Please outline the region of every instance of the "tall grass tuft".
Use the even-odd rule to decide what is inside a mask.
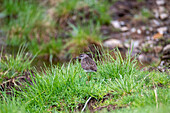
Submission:
[[[20,47],[17,54],[15,55],[17,56],[13,55],[7,55],[7,54],[3,57],[1,53],[0,60],[0,71],[2,74],[0,77],[0,84],[5,78],[7,79],[14,78],[12,77],[18,76],[22,73],[27,70],[30,70],[31,68],[31,64],[35,57],[35,56],[33,57],[27,53],[26,52],[26,45],[22,45],[24,46],[20,46]]]

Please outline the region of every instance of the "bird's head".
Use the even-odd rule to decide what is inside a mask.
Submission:
[[[81,59],[88,57],[90,57],[86,54],[80,54],[79,57],[76,58]]]

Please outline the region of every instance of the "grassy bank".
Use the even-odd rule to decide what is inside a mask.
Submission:
[[[0,6],[1,22],[2,26],[1,30],[5,33],[7,38],[6,42],[8,46],[17,47],[22,43],[28,43],[28,49],[30,53],[34,54],[38,51],[40,51],[39,55],[42,56],[49,55],[47,56],[63,57],[67,57],[66,54],[72,55],[81,53],[84,49],[88,47],[89,44],[95,44],[101,42],[101,33],[99,33],[101,24],[106,24],[110,23],[111,18],[108,13],[109,6],[109,2],[104,0],[98,1],[94,0],[88,1],[90,0],[71,0],[66,2],[66,0],[53,1],[49,1],[43,2],[40,0],[31,0],[27,1],[23,0],[15,0],[17,1],[9,0],[3,0]],[[78,46],[81,49],[77,50]],[[75,45],[71,43],[77,43]],[[74,28],[72,27],[74,24]],[[80,34],[76,34],[80,32]],[[77,30],[79,31],[74,31]]]
[[[80,63],[77,60],[74,64],[72,61],[69,64],[61,66],[55,66],[49,67],[40,71],[34,70],[34,73],[29,74],[35,77],[31,77],[33,83],[32,85],[26,82],[23,83],[25,87],[21,87],[23,91],[19,91],[13,88],[14,95],[7,95],[5,91],[1,91],[0,94],[1,99],[0,106],[0,112],[23,112],[49,112],[53,111],[62,112],[73,112],[75,111],[80,112],[84,105],[87,100],[91,97],[86,111],[89,112],[89,110],[98,112],[107,111],[107,109],[113,110],[113,108],[115,112],[148,112],[159,111],[163,113],[168,112],[170,103],[169,102],[170,95],[169,86],[169,77],[166,73],[154,72],[150,72],[139,70],[136,64],[136,60],[132,60],[130,56],[123,60],[119,52],[115,51],[116,55],[116,60],[112,58],[109,54],[105,54],[105,61],[97,62],[98,72],[94,73],[91,73],[91,79],[88,81],[89,74],[85,73],[81,67]]]

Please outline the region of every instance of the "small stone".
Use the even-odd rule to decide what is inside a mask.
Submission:
[[[127,48],[130,48],[130,44],[126,43],[123,45]]]
[[[143,31],[147,29],[145,28],[147,27],[143,26],[141,28]]]
[[[150,36],[146,36],[147,41],[148,40],[151,40],[151,37]]]
[[[136,32],[136,28],[131,28],[131,32],[133,33]]]
[[[154,19],[151,21],[151,22],[154,27],[160,26],[160,22],[158,20]]]
[[[161,27],[157,29],[157,33],[158,32],[161,34],[167,33],[168,29],[168,27],[164,26],[166,27]]]
[[[156,3],[158,5],[165,5],[165,1],[163,0],[157,0]]]
[[[115,21],[111,21],[111,25],[112,24],[114,28],[120,29],[121,27],[120,22],[116,20]]]
[[[170,54],[170,44],[166,45],[163,49],[163,54],[166,55]]]
[[[138,34],[141,34],[142,32],[139,28],[137,31]]]
[[[151,27],[148,28],[150,29],[148,30],[153,31],[153,28]]]
[[[148,35],[151,33],[147,30],[146,33]]]
[[[73,17],[72,15],[72,20],[76,20],[77,18],[77,16],[75,14]]]
[[[118,47],[123,48],[123,45],[121,41],[116,39],[111,39],[104,41],[103,45],[104,47],[113,48]]]
[[[145,55],[147,54],[141,54],[141,56],[140,54],[138,58],[141,63],[147,65],[155,63],[153,64],[158,65],[160,62],[161,61],[160,58],[150,54]]]
[[[165,7],[161,6],[159,8],[159,13],[161,13],[165,12]]]
[[[139,40],[131,40],[131,44],[135,47],[133,48],[137,48],[139,46],[140,42]]]
[[[123,26],[125,26],[125,22],[124,21],[120,21],[120,25]]]
[[[125,27],[121,27],[121,31],[126,32],[124,31],[128,31],[128,27],[124,26]]]
[[[164,20],[168,18],[168,14],[166,13],[162,13],[159,15],[161,20]]]

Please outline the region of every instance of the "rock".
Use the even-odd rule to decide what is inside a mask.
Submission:
[[[147,30],[146,33],[148,35],[151,33]]]
[[[120,21],[120,25],[123,26],[125,26],[125,22],[124,21]]]
[[[167,19],[169,15],[166,13],[161,13],[159,16],[161,20],[163,20]]]
[[[138,34],[141,34],[142,32],[139,28],[137,31]]]
[[[149,27],[149,30],[152,31],[153,31],[153,27]]]
[[[163,54],[166,55],[170,55],[170,44],[166,45],[163,49]]]
[[[161,27],[157,29],[157,32],[161,33],[159,34],[163,34],[167,33],[168,29],[168,27],[164,26],[166,27]]]
[[[125,27],[121,27],[121,31],[125,32],[128,31],[128,27],[124,26]]]
[[[160,22],[158,20],[154,19],[151,21],[151,24],[155,27],[160,26]]]
[[[166,7],[160,6],[159,9],[159,13],[162,13],[166,11],[165,8]]]
[[[154,15],[156,18],[159,18],[159,11],[157,9],[153,9]]]
[[[136,32],[136,28],[131,28],[131,32],[133,33]]]
[[[160,58],[151,54],[146,54],[148,55],[144,54],[140,54],[142,55],[139,55],[138,60],[143,64],[148,65],[155,64],[153,65],[158,65],[160,62],[161,61]]]
[[[134,48],[137,48],[139,46],[140,42],[140,40],[131,40],[131,43]]]
[[[111,21],[111,25],[112,24],[114,28],[120,29],[121,27],[120,22],[116,20],[115,21]]]
[[[122,48],[123,48],[123,45],[121,41],[116,39],[110,39],[105,41],[104,40],[103,45],[104,47],[113,48],[117,47]]]
[[[159,5],[165,5],[165,0],[156,0],[156,4]]]

